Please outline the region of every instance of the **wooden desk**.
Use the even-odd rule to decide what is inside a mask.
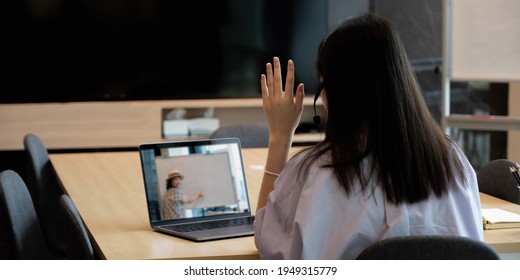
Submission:
[[[520,253],[520,228],[513,228],[511,229],[504,229],[484,230],[484,237],[485,241],[496,249],[500,253]],[[481,208],[485,209],[490,208],[498,208],[520,214],[520,205],[516,204],[482,193],[480,193],[481,204]]]
[[[110,259],[240,259],[258,259],[259,256],[255,246],[253,237],[246,237],[198,243],[170,236],[152,231],[149,224],[139,157],[137,152],[103,152],[91,153],[51,154],[50,158],[66,192],[72,197],[88,229],[94,240],[96,249],[103,258]],[[258,193],[261,182],[267,150],[263,148],[243,149],[243,156],[245,164],[246,179],[251,200],[253,213],[256,211]],[[486,230],[484,233],[485,241],[492,246],[500,253],[520,253],[520,229],[512,229]],[[520,206],[481,193],[482,208],[500,208],[520,214]]]
[[[259,255],[254,243],[254,237],[246,237],[198,243],[181,239],[152,231],[148,222],[148,215],[139,156],[137,152],[101,152],[92,153],[50,154],[50,158],[64,188],[76,205],[87,227],[95,242],[96,249],[103,258],[110,259],[188,259],[192,258],[213,259],[258,259]],[[242,152],[246,168],[246,177],[253,213],[255,213],[266,155],[266,148],[246,149]]]

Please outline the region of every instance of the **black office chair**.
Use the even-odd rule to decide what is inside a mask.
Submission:
[[[41,140],[37,135],[29,133],[25,135],[23,142],[26,156],[27,166],[27,185],[32,197],[39,220],[42,227],[43,233],[50,252],[57,259],[62,259],[66,258],[66,251],[63,216],[59,206],[59,200],[63,192],[60,184],[49,159],[48,151]]]
[[[516,163],[507,159],[495,159],[486,164],[477,172],[477,176],[479,191],[490,195],[513,203],[520,204],[520,190],[516,181],[510,171],[510,166],[514,166]]]
[[[68,194],[63,194],[60,198],[60,204],[65,216],[65,226],[67,255],[68,259],[75,260],[92,260],[97,259],[91,243],[90,239],[80,215],[74,203]]]
[[[48,259],[47,251],[43,235],[37,215],[29,192],[23,180],[15,171],[10,170],[6,170],[0,173],[0,253],[1,259],[34,260]]]
[[[210,135],[211,139],[217,138],[234,137],[238,137],[241,143],[241,147],[245,148],[268,147],[269,137],[269,130],[267,126],[255,124],[236,124],[238,125],[221,126]]]
[[[402,236],[385,239],[375,243],[368,247],[358,255],[357,260],[499,260],[500,258],[496,251],[490,246],[484,242],[465,237],[457,236],[433,235],[427,235],[425,236]]]

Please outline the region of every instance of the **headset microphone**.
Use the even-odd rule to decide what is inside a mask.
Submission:
[[[313,121],[316,126],[319,126],[321,122],[321,117],[319,115],[315,115],[313,118]]]
[[[321,122],[321,118],[316,112],[316,102],[320,95],[322,90],[323,89],[321,85],[320,86],[314,97],[314,101],[313,105],[314,113],[313,122],[318,128]]]

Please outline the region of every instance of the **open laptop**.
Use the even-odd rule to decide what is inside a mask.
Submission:
[[[204,241],[244,236],[249,236],[254,234],[253,224],[254,216],[252,215],[245,177],[240,140],[236,138],[220,138],[218,139],[194,140],[141,144],[139,150],[145,189],[149,220],[152,229],[160,232],[195,241]],[[179,186],[171,186],[167,192],[167,177],[175,172],[182,179]],[[177,203],[180,197],[193,199],[192,203]],[[196,197],[200,191],[202,196]]]

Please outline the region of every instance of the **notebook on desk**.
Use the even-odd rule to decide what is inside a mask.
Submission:
[[[254,215],[252,215],[246,182],[240,142],[239,138],[219,138],[221,139],[192,140],[158,143],[149,143],[140,145],[139,150],[150,225],[153,230],[171,235],[196,241],[204,241],[254,235],[253,225]]]

